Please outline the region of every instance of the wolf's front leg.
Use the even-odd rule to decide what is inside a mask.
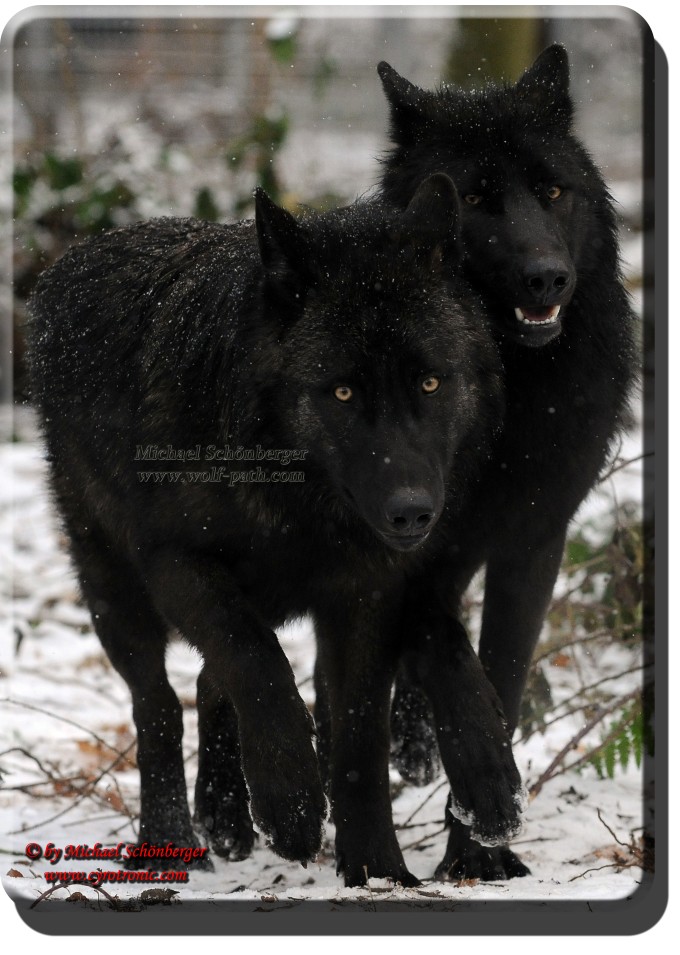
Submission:
[[[388,878],[407,886],[417,885],[418,881],[407,869],[394,831],[389,788],[389,711],[391,686],[396,666],[396,615],[370,608],[371,595],[354,614],[339,604],[315,616],[318,645],[318,668],[327,689],[330,718],[330,769],[332,814],[336,829],[336,856],[338,873],[343,875],[346,886],[363,885],[371,877]]]
[[[513,757],[511,743],[501,702],[470,642],[462,624],[439,606],[433,597],[419,591],[412,594],[404,621],[411,640],[406,657],[411,672],[422,688],[431,706],[441,759],[451,786],[450,813],[469,828],[473,837],[486,845],[498,845],[515,835],[520,829],[524,789]]]
[[[207,681],[213,685],[215,699],[229,700],[237,715],[243,771],[250,794],[250,807],[253,819],[268,838],[274,851],[286,859],[306,862],[314,858],[320,849],[326,805],[312,741],[313,721],[296,688],[293,672],[274,632],[263,625],[238,588],[225,565],[211,557],[167,548],[145,554],[147,585],[159,610],[203,655],[202,691],[205,695]]]

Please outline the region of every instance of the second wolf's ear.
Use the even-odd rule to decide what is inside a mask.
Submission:
[[[424,180],[418,188],[406,209],[399,218],[397,232],[401,244],[409,243],[426,254],[431,267],[435,267],[445,260],[449,265],[460,258],[460,206],[457,191],[453,182],[448,176],[442,173],[437,173]]]
[[[541,53],[532,65],[524,73],[515,86],[516,92],[523,98],[531,102],[544,112],[548,111],[554,120],[567,124],[571,122],[573,107],[569,91],[569,68],[567,49],[559,44],[553,44]]]
[[[387,63],[383,61],[378,64],[377,71],[381,79],[384,91],[391,108],[391,137],[395,142],[400,143],[410,140],[414,135],[417,128],[421,126],[426,117],[427,93],[414,85],[399,74]]]

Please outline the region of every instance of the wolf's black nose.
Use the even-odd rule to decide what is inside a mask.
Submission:
[[[522,276],[522,281],[526,290],[531,293],[533,299],[542,304],[549,296],[561,293],[567,289],[571,282],[571,272],[561,263],[550,258],[529,263]]]
[[[395,491],[385,505],[384,511],[391,533],[406,536],[418,535],[424,533],[428,528],[434,516],[434,502],[428,492],[423,489],[414,489],[407,487]]]

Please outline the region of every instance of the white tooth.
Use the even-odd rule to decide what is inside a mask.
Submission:
[[[561,306],[557,305],[552,307],[547,318],[545,320],[537,322],[526,318],[520,308],[516,308],[514,309],[517,320],[518,320],[524,324],[534,326],[542,326],[551,324],[555,322],[559,314]]]

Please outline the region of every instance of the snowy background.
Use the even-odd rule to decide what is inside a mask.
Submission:
[[[15,439],[0,445],[0,537],[3,587],[0,691],[3,726],[0,793],[1,869],[9,895],[35,900],[46,890],[44,861],[29,864],[22,850],[28,841],[54,844],[135,841],[139,778],[134,764],[134,733],[127,690],[106,660],[78,594],[57,522],[46,491],[45,465],[29,407],[21,406],[4,432]],[[394,774],[394,816],[409,869],[424,881],[421,888],[407,890],[374,881],[368,889],[345,889],[335,875],[330,824],[323,853],[307,870],[279,859],[261,843],[250,861],[232,864],[214,858],[214,873],[194,873],[173,901],[236,899],[256,910],[296,906],[311,898],[334,910],[373,910],[378,902],[424,910],[490,900],[613,900],[629,898],[640,882],[643,802],[651,803],[634,760],[604,780],[588,765],[547,780],[530,804],[516,849],[533,872],[529,878],[503,883],[445,884],[430,880],[447,842],[443,826],[446,786],[443,778],[422,789],[406,786]],[[135,96],[114,66],[122,61],[110,39],[81,38],[77,51],[80,72],[92,81],[76,105],[59,95],[32,109],[30,83],[14,103],[15,167],[30,161],[41,120],[66,152],[78,144],[112,180],[128,183],[135,196],[134,215],[192,214],[198,192],[206,187],[223,215],[252,187],[253,167],[230,168],[214,143],[243,106],[244,22],[220,35],[215,57],[230,64],[221,78],[189,75],[180,63],[174,82],[162,82],[147,73]],[[273,111],[283,101],[291,112],[289,130],[275,159],[283,197],[290,201],[332,195],[346,201],[372,188],[378,176],[375,160],[385,147],[386,111],[375,72],[376,61],[385,58],[416,83],[432,87],[440,78],[446,43],[440,21],[399,24],[370,19],[331,29],[323,19],[296,22],[303,64],[323,58],[341,64],[324,99],[312,97],[305,82],[283,82],[279,65],[269,92]],[[630,287],[639,308],[643,298],[640,53],[638,29],[625,21],[601,22],[553,21],[551,38],[565,42],[572,56],[581,131],[609,179],[622,215],[623,252]],[[557,652],[547,631],[545,668],[553,694],[552,725],[516,745],[516,759],[526,782],[531,787],[587,722],[583,708],[566,715],[595,683],[615,699],[640,686],[640,642],[586,643]],[[612,514],[623,506],[640,511],[641,487],[641,435],[637,429],[619,450],[620,460],[633,460],[592,494],[573,524],[589,536],[605,535]],[[195,680],[200,660],[178,640],[167,654],[170,678],[184,704],[186,773],[191,793],[196,770]],[[40,70],[60,72],[50,36],[40,21],[21,57],[17,85],[31,75],[36,91],[46,90]],[[304,697],[312,707],[313,637],[308,627],[298,626],[280,634]],[[53,220],[45,220],[31,237],[17,228],[17,262],[25,263],[36,242],[49,254],[56,243]],[[34,222],[52,208],[53,196],[39,181],[30,198]],[[73,908],[108,904],[101,894],[85,887]],[[567,765],[600,739],[599,726],[568,755]],[[139,900],[139,886],[107,887],[120,900]],[[559,602],[574,586],[566,573],[555,591]],[[76,184],[62,194],[65,205],[81,198]],[[74,895],[74,890],[60,889],[39,906]],[[168,47],[170,31],[157,36],[158,49]],[[474,599],[470,609],[473,637],[477,612]]]

